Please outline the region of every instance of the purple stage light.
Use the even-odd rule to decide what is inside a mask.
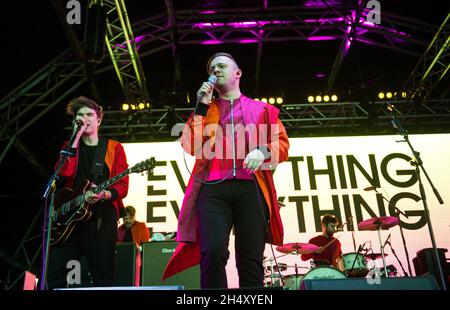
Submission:
[[[214,45],[221,44],[224,42],[220,40],[204,40],[206,41],[202,41],[201,44],[206,45]]]
[[[197,13],[200,14],[206,14],[204,15],[210,14],[214,14],[217,12],[213,10],[204,10],[206,11],[201,11]]]
[[[259,42],[258,40],[254,39],[243,39],[239,40],[239,43],[245,43],[243,44],[251,43],[255,43]]]
[[[320,41],[335,40],[340,38],[337,36],[312,36],[310,37],[309,37],[305,40],[312,41]]]

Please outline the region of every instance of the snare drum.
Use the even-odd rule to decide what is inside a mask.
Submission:
[[[348,253],[341,256],[341,258],[338,263],[339,270],[345,273],[349,277],[365,277],[369,271],[367,267],[364,255],[356,253]],[[353,265],[353,270],[351,269]]]

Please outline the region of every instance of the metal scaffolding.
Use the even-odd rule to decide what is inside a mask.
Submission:
[[[142,102],[149,103],[149,98],[144,71],[142,67],[136,46],[136,42],[128,16],[124,0],[104,0],[103,2],[107,9],[107,24],[106,45],[113,65],[120,84],[127,101],[134,104]]]
[[[424,53],[411,73],[406,83],[405,89],[408,90],[408,97],[412,100],[420,101],[428,99],[439,82],[441,81],[448,71],[450,67],[450,13],[449,13]]]
[[[283,123],[290,136],[301,136],[307,134],[331,134],[341,131],[354,134],[375,133],[385,133],[390,131],[390,115],[386,107],[388,101],[374,101],[372,102],[345,102],[286,104],[279,106],[280,112],[280,119]],[[178,123],[184,123],[195,108],[167,108],[133,111],[133,120],[129,121],[130,111],[105,111],[101,134],[108,137],[114,137],[125,142],[140,141],[169,140],[177,138],[170,135],[174,125]],[[450,100],[432,100],[418,105],[412,102],[403,100],[404,101],[389,101],[389,103],[395,105],[397,113],[406,127],[416,128],[418,125],[423,126],[432,125],[436,127],[442,126],[448,129],[450,128]],[[411,105],[415,105],[415,109],[411,109]]]

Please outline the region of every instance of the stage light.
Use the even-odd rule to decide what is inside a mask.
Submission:
[[[386,94],[386,98],[389,99],[391,99],[393,95],[391,92],[387,92]]]
[[[267,103],[267,101],[268,103],[267,98],[261,98],[261,101]]]
[[[130,107],[129,104],[125,103],[123,104],[122,105],[122,110],[126,111],[129,110]]]
[[[322,97],[319,95],[315,97],[316,102],[321,102],[322,101]]]
[[[260,99],[258,98],[253,98],[255,99],[253,100],[260,101]]]
[[[332,95],[331,98],[332,101],[335,102],[338,100],[338,96],[336,95]]]
[[[283,102],[283,98],[279,97],[276,99],[276,103],[278,104],[282,104]]]
[[[275,102],[275,98],[271,97],[270,99],[269,97],[269,104],[274,104]]]
[[[130,105],[131,109],[132,110],[136,110],[136,105],[132,104]]]
[[[407,93],[406,92],[402,92],[401,95],[402,98],[406,98],[407,97]]]
[[[385,95],[384,92],[379,92],[378,95],[379,100],[380,99],[384,99]]]
[[[145,107],[145,103],[142,102],[138,104],[138,106],[139,110],[143,110]]]
[[[307,99],[309,103],[313,103],[314,101],[314,97],[312,96],[308,96],[308,99]]]
[[[328,95],[325,95],[323,98],[324,102],[329,102],[330,98]]]

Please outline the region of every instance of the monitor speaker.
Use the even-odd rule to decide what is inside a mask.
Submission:
[[[125,242],[121,243],[117,243],[116,247],[114,277],[114,286],[139,286],[139,278],[140,277],[136,278],[137,273],[139,273],[139,261],[138,252],[135,243],[131,242]]]
[[[180,285],[187,289],[196,289],[200,288],[200,272],[199,265],[190,268],[167,279],[163,282],[161,279],[166,266],[172,255],[175,251],[177,244],[175,241],[164,241],[160,242],[146,242],[142,244],[142,277],[141,286],[167,286]]]
[[[431,276],[425,277],[414,277],[392,278],[380,278],[379,281],[370,281],[370,279],[362,278],[332,279],[303,280],[301,286],[301,290],[438,290],[439,288],[435,279]]]

